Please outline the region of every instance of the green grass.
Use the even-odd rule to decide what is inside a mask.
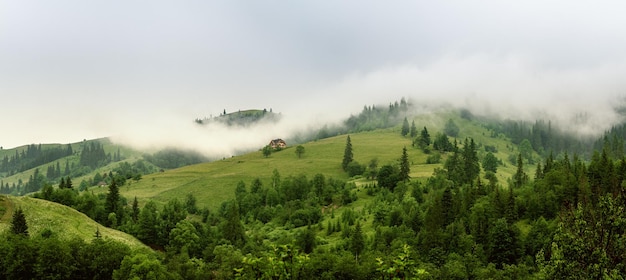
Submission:
[[[48,201],[27,197],[0,196],[0,205],[7,209],[0,221],[0,233],[9,229],[11,220],[13,209],[21,208],[24,212],[31,236],[37,236],[44,230],[48,229],[63,239],[79,238],[88,241],[92,240],[97,229],[99,230],[103,237],[124,243],[134,248],[148,248],[138,240],[130,235],[101,225],[91,219],[85,215],[72,208]]]
[[[303,144],[306,153],[300,159],[296,156],[294,147],[289,147],[281,151],[275,152],[266,158],[258,151],[213,162],[194,165],[145,176],[138,182],[132,182],[119,190],[130,202],[136,196],[142,206],[148,199],[162,204],[174,198],[184,200],[187,194],[193,194],[196,198],[199,207],[207,207],[214,210],[223,202],[234,198],[234,191],[238,182],[242,181],[248,185],[254,178],[259,178],[265,186],[269,186],[274,168],[278,170],[282,178],[293,175],[304,174],[310,179],[319,172],[327,177],[355,182],[359,185],[368,182],[365,178],[349,178],[340,166],[345,148],[346,134]],[[442,164],[426,164],[427,155],[420,150],[411,146],[411,138],[400,136],[400,127],[350,134],[353,148],[354,160],[366,166],[372,158],[377,158],[380,166],[397,162],[401,155],[403,147],[407,147],[411,169],[410,177],[421,180],[431,176],[435,168],[442,168]],[[492,138],[489,131],[475,122],[463,119],[452,113],[432,113],[416,116],[414,120],[419,130],[426,125],[432,137],[443,127],[448,118],[452,118],[461,128],[460,136],[456,139],[461,145],[465,137],[473,137],[477,145],[480,159],[485,154],[483,145],[495,145],[498,149],[496,156],[507,165],[499,167],[497,175],[500,183],[505,186],[507,181],[516,171],[515,167],[507,163],[508,155],[517,153],[516,149],[507,149],[507,145],[512,146],[506,138]],[[105,193],[108,189],[103,186],[90,189],[97,193]],[[441,162],[445,162],[445,154]],[[527,166],[527,170],[535,169]]]

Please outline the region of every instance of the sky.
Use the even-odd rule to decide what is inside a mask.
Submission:
[[[238,1],[16,1],[0,0],[0,146],[8,148],[31,143],[67,143],[108,136],[121,142],[144,148],[168,146],[204,147],[207,154],[229,155],[235,147],[261,147],[272,138],[287,137],[294,127],[306,127],[356,114],[365,104],[385,104],[406,97],[417,103],[443,103],[469,107],[477,113],[527,119],[545,116],[569,125],[570,129],[586,133],[598,132],[619,121],[613,109],[624,100],[626,64],[626,3],[615,1]],[[276,127],[235,131],[217,127],[199,128],[193,124],[193,119],[252,108],[270,108],[283,114],[285,121]]]

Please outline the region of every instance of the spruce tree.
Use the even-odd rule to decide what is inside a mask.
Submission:
[[[27,237],[29,235],[28,231],[28,227],[25,216],[22,209],[18,208],[19,209],[16,209],[12,216],[11,228],[10,229],[11,233]]]
[[[358,258],[362,251],[364,250],[365,246],[364,236],[363,235],[360,223],[358,222],[357,221],[355,228],[350,237],[350,249],[355,255],[355,259],[358,264]]]
[[[399,179],[402,181],[408,181],[410,178],[410,166],[406,147],[404,147],[403,150],[402,155],[400,159],[400,168]]]
[[[424,127],[420,135],[420,145],[422,148],[431,144],[431,138],[429,133],[426,127]]]
[[[403,121],[402,127],[401,130],[401,135],[404,136],[408,135],[410,130],[408,121],[406,117],[405,117]]]
[[[73,184],[70,177],[68,176],[65,182],[65,188],[70,189],[74,188],[73,187]]]
[[[353,160],[353,154],[351,140],[350,136],[348,135],[346,140],[346,144],[342,163],[342,167],[344,171],[346,171],[348,166]]]
[[[411,124],[410,133],[410,137],[413,138],[417,136],[417,130],[414,119]]]
[[[517,164],[517,170],[513,178],[513,186],[517,188],[521,187],[522,185],[528,181],[528,177],[523,168],[523,162],[521,152],[519,155],[518,153]]]
[[[233,201],[228,204],[226,212],[226,218],[222,225],[222,230],[223,236],[233,244],[237,246],[243,246],[245,242],[245,231],[241,222],[239,212],[239,207],[235,201]]]
[[[133,201],[132,208],[132,218],[134,222],[137,222],[139,217],[140,210],[138,206],[138,201],[136,196],[135,196]]]
[[[120,196],[119,193],[119,189],[117,185],[116,180],[112,180],[110,185],[109,186],[109,191],[106,197],[105,206],[105,210],[107,214],[112,213],[117,213],[117,212],[119,208],[119,200]]]

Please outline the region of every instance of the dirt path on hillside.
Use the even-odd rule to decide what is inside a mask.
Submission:
[[[4,212],[2,216],[0,217],[0,221],[10,221],[11,219],[14,208],[14,204],[8,196],[4,195],[0,195],[0,205],[3,209],[4,207]]]

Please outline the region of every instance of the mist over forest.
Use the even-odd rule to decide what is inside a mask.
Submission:
[[[301,2],[173,1],[130,2],[56,1],[4,1],[0,6],[0,124],[0,279],[624,279],[626,268],[626,32],[625,3],[569,1],[442,1],[390,2],[362,0]]]

